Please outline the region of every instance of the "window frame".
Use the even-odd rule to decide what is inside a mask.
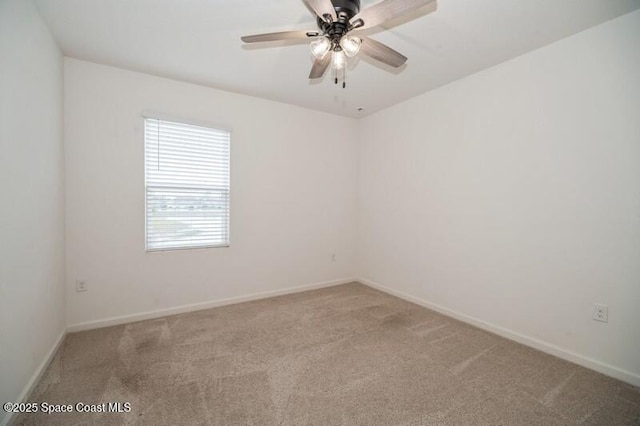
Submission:
[[[197,250],[221,248],[229,248],[231,245],[231,204],[232,199],[231,190],[231,182],[232,130],[227,126],[222,126],[208,122],[178,117],[155,112],[150,112],[144,111],[142,114],[142,142],[143,176],[144,208],[144,243],[145,253],[155,253],[190,250]],[[228,207],[227,226],[226,230],[227,240],[225,244],[214,244],[195,246],[181,246],[161,248],[149,248],[148,241],[148,221],[149,217],[147,209],[147,203],[148,199],[147,190],[147,168],[146,137],[146,119],[172,122],[180,124],[207,128],[220,131],[227,132],[229,136],[228,169]]]

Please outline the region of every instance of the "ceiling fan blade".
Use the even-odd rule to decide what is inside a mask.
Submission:
[[[284,32],[269,33],[254,35],[246,36],[242,36],[241,40],[246,43],[264,42],[285,40],[296,39],[306,39],[311,37],[315,37],[320,34],[316,31],[286,31]]]
[[[324,14],[329,14],[335,22],[337,18],[334,7],[331,0],[303,0],[315,13],[319,17],[323,18],[324,21]]]
[[[315,60],[309,75],[309,79],[321,78],[324,74],[326,70],[331,62],[332,55],[330,51],[323,59],[315,59]]]
[[[407,61],[407,57],[392,49],[384,44],[369,38],[362,38],[361,52],[379,61],[396,68],[400,67]]]
[[[363,21],[363,25],[359,26],[358,30],[380,25],[388,21],[392,21],[431,3],[433,8],[427,12],[430,13],[436,10],[437,6],[436,0],[383,0],[364,10],[353,17],[350,21],[352,25],[359,19]]]

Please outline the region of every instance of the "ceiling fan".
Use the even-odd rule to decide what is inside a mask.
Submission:
[[[288,31],[246,36],[241,37],[243,42],[250,43],[302,39],[312,39],[310,46],[314,61],[312,68],[309,75],[309,79],[322,78],[331,63],[336,70],[344,70],[346,65],[347,57],[353,57],[361,52],[381,62],[396,68],[400,67],[407,61],[407,57],[387,46],[368,37],[358,36],[358,32],[367,29],[384,24],[402,17],[426,5],[431,5],[429,12],[436,10],[436,0],[383,0],[360,12],[360,0],[303,0],[314,13],[317,21],[318,30],[306,31]],[[335,83],[339,81],[336,76]]]

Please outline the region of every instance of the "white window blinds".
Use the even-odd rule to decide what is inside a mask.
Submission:
[[[145,178],[146,200],[146,247],[148,251],[171,249],[229,246],[230,133],[226,131],[145,117]]]

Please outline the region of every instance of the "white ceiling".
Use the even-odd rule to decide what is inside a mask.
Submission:
[[[369,59],[357,59],[351,63],[347,72],[347,89],[334,85],[329,72],[322,81],[310,82],[307,77],[312,63],[307,44],[270,43],[271,47],[243,45],[239,36],[292,29],[316,29],[314,19],[300,0],[36,0],[42,15],[67,56],[285,102],[305,107],[353,117],[364,116],[424,92],[540,47],[636,9],[640,7],[640,0],[439,0],[438,11],[388,29],[380,28],[371,33],[372,38],[387,44],[410,58],[403,69],[393,72]],[[363,9],[379,0],[362,0]],[[364,112],[358,112],[357,107],[365,108]]]

